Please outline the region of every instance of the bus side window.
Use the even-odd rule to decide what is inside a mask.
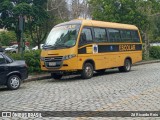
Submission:
[[[109,37],[109,42],[121,42],[121,40],[120,31],[115,29],[108,29]]]
[[[138,31],[132,31],[131,33],[133,41],[134,42],[140,42],[139,35],[138,36]]]
[[[83,28],[80,39],[80,43],[79,41],[80,44],[85,44],[89,42],[92,42],[93,41],[91,29],[89,28]]]
[[[131,31],[129,30],[121,30],[120,33],[121,31],[122,42],[133,42],[131,35]]]
[[[103,42],[107,41],[107,37],[106,30],[103,28],[94,28],[95,42]]]

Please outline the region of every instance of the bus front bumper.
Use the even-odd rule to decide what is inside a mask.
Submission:
[[[46,71],[52,72],[55,71],[53,72],[63,71],[61,72],[70,71],[77,71],[78,67],[77,60],[76,58],[72,58],[72,60],[57,61],[50,62],[52,61],[49,62],[41,61],[41,70]]]

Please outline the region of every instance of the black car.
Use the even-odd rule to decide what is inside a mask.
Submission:
[[[9,89],[14,90],[18,89],[20,87],[21,81],[27,79],[28,77],[27,65],[26,65],[25,61],[21,60],[19,61],[15,61],[11,58],[9,57],[0,50],[0,85],[6,85]]]

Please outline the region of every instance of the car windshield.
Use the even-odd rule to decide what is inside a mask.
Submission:
[[[61,48],[65,48],[74,46],[76,43],[76,41],[78,34],[80,26],[81,25],[64,25],[66,26],[61,26],[53,28],[49,34],[43,47],[43,48],[47,49],[46,48],[58,49]]]
[[[14,61],[12,58],[5,54],[5,56],[8,62],[11,63]]]
[[[18,45],[12,45],[14,46],[10,46],[10,48],[14,48],[17,49],[18,47]]]

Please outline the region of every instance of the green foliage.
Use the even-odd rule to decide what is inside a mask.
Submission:
[[[90,5],[91,5],[93,9],[92,10],[92,14],[94,19],[99,20],[114,22],[117,22],[129,24],[133,24],[140,28],[142,30],[147,22],[146,15],[141,13],[141,11],[137,8],[138,4],[138,1],[130,0],[97,0],[90,0]]]
[[[11,42],[16,41],[16,34],[12,31],[8,31],[10,32],[0,32],[0,42],[2,45],[3,46],[9,46]]]
[[[24,53],[24,59],[26,62],[28,66],[29,73],[32,73],[41,72],[40,65],[40,55],[41,51],[39,50],[35,50],[37,51],[33,51]],[[9,57],[10,55],[13,59],[17,60],[21,60],[22,59],[20,54],[9,54]]]
[[[49,15],[48,14],[42,6],[38,6],[32,5],[32,14],[31,12],[32,20],[31,18],[28,22],[28,28],[30,32],[32,39],[32,41],[33,39],[35,43],[41,43],[44,39],[45,38],[48,31],[47,28],[48,28],[47,25],[48,25],[47,22],[48,22],[47,20],[49,19]]]
[[[152,42],[160,42],[160,19],[159,21],[160,17],[160,16],[155,16],[157,17],[154,17],[153,21],[153,25],[154,29],[152,29],[152,31],[153,37],[151,38]]]
[[[10,18],[12,17],[8,17],[11,16],[13,8],[13,4],[9,1],[11,0],[3,0],[1,1],[0,2],[0,14],[1,12],[0,22],[1,24],[0,25],[1,29],[3,27],[10,29],[14,28],[12,27],[12,23],[16,20],[12,18],[14,17]]]
[[[160,59],[160,46],[152,46],[154,47],[150,47],[150,57],[157,59]]]
[[[14,15],[18,17],[20,14],[23,15],[29,16],[30,15],[32,11],[31,10],[31,6],[29,4],[25,3],[21,3],[17,5],[13,8]]]
[[[49,18],[49,16],[46,10],[45,9],[47,1],[48,0],[1,0],[0,3],[0,28],[6,28],[9,30],[14,30],[16,34],[17,39],[17,42],[20,42],[21,31],[19,29],[19,25],[18,20],[19,22],[19,16],[22,16],[24,19],[25,17],[25,30],[22,32],[30,32],[29,34],[31,39],[37,44],[41,44],[42,42],[45,38],[48,32],[48,25],[47,21]]]

